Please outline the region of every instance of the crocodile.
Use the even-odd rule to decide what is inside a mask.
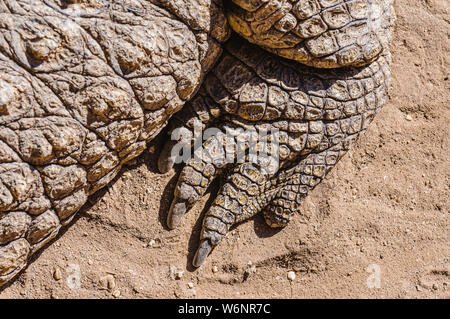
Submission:
[[[268,225],[272,227],[285,226],[310,190],[315,187],[346,152],[357,137],[362,134],[386,101],[390,76],[389,42],[395,16],[391,0],[212,0],[0,0],[0,286],[9,281],[26,267],[31,256],[57,235],[61,228],[69,223],[91,194],[106,186],[117,175],[124,164],[144,152],[147,144],[168,125],[168,133],[179,132],[186,133],[177,140],[167,139],[158,159],[158,168],[163,173],[171,169],[181,155],[173,150],[182,145],[201,150],[206,156],[187,158],[181,171],[167,219],[168,228],[176,228],[182,221],[182,217],[201,197],[214,179],[221,177],[221,187],[204,219],[198,249],[193,261],[194,266],[200,266],[233,225],[262,212]],[[226,153],[233,145],[226,134],[214,134],[197,145],[196,124],[200,124],[201,135],[212,128],[232,132],[236,138],[244,131],[276,131],[275,143],[244,143],[242,158],[226,161],[215,153]],[[247,150],[253,147],[271,149],[268,155],[253,161]]]

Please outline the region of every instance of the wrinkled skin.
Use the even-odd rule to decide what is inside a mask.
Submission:
[[[199,119],[204,128],[277,128],[280,132],[280,145],[275,151],[279,153],[280,165],[275,171],[266,169],[273,163],[253,163],[246,157],[243,163],[227,164],[219,161],[201,162],[190,160],[182,170],[168,216],[168,226],[174,228],[182,221],[182,217],[203,194],[214,178],[222,176],[222,187],[204,219],[199,248],[193,262],[195,266],[201,265],[211,251],[223,238],[231,226],[261,212],[271,227],[284,227],[307,194],[347,151],[352,141],[363,132],[384,103],[389,80],[389,31],[393,16],[391,0],[226,0],[226,11],[218,0],[0,0],[0,286],[26,267],[29,257],[57,234],[61,226],[66,225],[91,194],[103,187],[115,177],[123,164],[143,152],[148,141],[155,137],[177,111],[181,110],[169,124],[171,131],[179,127],[192,135],[193,121]],[[162,151],[158,164],[162,172],[169,170],[176,160],[170,152],[176,141],[168,141]],[[214,67],[222,51],[222,44],[230,35],[227,19],[236,32],[264,49],[257,48],[236,37],[227,44],[226,51]],[[206,151],[226,147],[220,138],[204,142]],[[207,73],[212,68],[197,96],[193,98]],[[323,21],[327,28],[316,29]],[[188,137],[183,143],[192,143]],[[302,34],[297,33],[303,24]]]
[[[0,285],[11,278],[26,266],[29,257],[57,234],[61,226],[67,224],[73,215],[86,201],[88,196],[104,186],[115,177],[124,163],[137,156],[145,150],[146,142],[154,138],[167,122],[195,93],[207,71],[221,54],[221,45],[230,34],[220,1],[198,0],[185,1],[169,0],[0,0]]]
[[[391,0],[232,0],[227,13],[231,25],[235,31],[248,40],[280,56],[298,61],[304,64],[320,68],[333,68],[345,66],[362,66],[374,61],[387,48],[390,38],[390,28],[391,20],[394,14]]]
[[[345,63],[330,65],[328,58],[339,53],[302,61],[317,66],[326,66],[322,69],[313,68],[269,54],[265,51],[238,38],[233,38],[227,43],[225,51],[217,65],[209,73],[198,95],[183,108],[170,122],[170,132],[185,132],[177,140],[167,142],[161,154],[158,165],[161,172],[168,171],[183,153],[179,150],[171,151],[175,146],[194,144],[198,141],[194,126],[197,121],[205,132],[209,128],[219,128],[222,132],[253,128],[269,131],[279,129],[279,143],[272,156],[256,161],[250,159],[248,153],[251,143],[243,144],[247,154],[244,161],[237,161],[237,150],[232,163],[219,154],[226,154],[233,142],[221,134],[204,138],[203,144],[192,145],[204,155],[198,159],[191,157],[183,168],[177,183],[167,220],[168,227],[175,228],[180,224],[183,216],[205,192],[215,178],[221,177],[221,187],[213,203],[204,217],[199,247],[193,261],[194,266],[200,266],[212,250],[223,238],[232,226],[262,212],[268,225],[272,227],[284,227],[311,189],[315,187],[346,152],[354,140],[364,132],[386,101],[390,78],[390,57],[387,45],[394,16],[391,1],[377,1],[384,13],[379,18],[384,26],[382,32],[372,34],[381,46],[374,51],[371,42],[360,43],[357,37],[350,37],[348,47],[354,46],[352,42],[361,44],[361,53],[371,51],[370,56],[362,55]],[[279,4],[297,1],[259,0],[232,0],[237,4],[251,11],[257,7],[259,11],[273,11]],[[230,24],[239,33],[259,44],[273,45],[273,51],[277,52],[278,42],[271,42],[264,38],[258,38],[258,34],[243,34],[241,25],[234,24],[235,6],[231,6]],[[289,10],[279,10],[273,21],[266,17],[263,21],[275,26],[289,15]],[[320,3],[342,7],[342,2],[349,6],[350,1],[318,0]],[[319,35],[311,38],[326,48],[327,42]],[[304,48],[297,46],[288,50],[302,52]],[[305,0],[296,3],[312,3],[317,1]],[[268,147],[260,143],[253,147],[260,148]],[[280,163],[273,170],[277,157]],[[323,15],[324,6],[317,14]],[[328,69],[332,66],[341,68]]]

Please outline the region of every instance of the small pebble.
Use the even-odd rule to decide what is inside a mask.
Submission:
[[[178,280],[180,280],[183,276],[184,275],[184,271],[178,271],[177,273],[176,271],[175,278]]]
[[[295,280],[296,276],[296,275],[294,271],[290,271],[289,273],[288,271],[287,278],[291,281]]]
[[[107,275],[100,278],[100,282],[102,289],[106,289],[110,291],[113,291],[116,287],[115,277],[110,274]]]
[[[148,246],[150,247],[154,247],[152,246],[156,243],[155,240],[153,240],[153,239],[149,241]]]
[[[132,173],[129,171],[127,171],[123,173],[123,176],[128,177],[132,177]]]
[[[61,280],[62,276],[61,271],[59,268],[55,268],[54,272],[53,273],[53,278],[58,281]]]
[[[212,268],[212,272],[214,273],[217,273],[218,271],[218,267],[214,265]]]
[[[120,294],[120,290],[115,290],[117,291],[114,291],[112,295],[116,298],[118,298],[119,297],[121,293]]]
[[[409,115],[405,115],[407,116],[405,117],[407,121],[412,121],[413,120],[412,116],[408,114]]]
[[[175,280],[177,277],[177,273],[180,271],[178,271],[176,266],[174,265],[169,265],[169,278],[172,278],[170,279]]]
[[[246,268],[245,272],[250,275],[251,274],[252,274],[256,273],[257,269],[256,270],[256,266],[252,265],[254,266],[250,266],[247,270]]]
[[[191,282],[190,282],[187,284],[190,289],[192,289],[194,286],[195,285]]]

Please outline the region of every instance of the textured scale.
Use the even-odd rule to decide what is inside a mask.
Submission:
[[[323,68],[333,68],[352,65],[358,66],[367,64],[376,59],[387,45],[390,39],[390,26],[394,17],[392,0],[231,0],[227,14],[231,25],[234,30],[251,42],[283,57],[295,60],[307,65]]]

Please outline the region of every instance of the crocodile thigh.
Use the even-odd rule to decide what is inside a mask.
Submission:
[[[123,164],[143,152],[147,142],[154,138],[167,122],[195,93],[206,73],[221,53],[221,44],[230,35],[220,1],[157,1],[135,0],[113,1],[97,0],[0,0],[0,286],[25,267],[30,256],[58,233],[60,227],[68,223],[90,194],[105,186],[119,171]]]

